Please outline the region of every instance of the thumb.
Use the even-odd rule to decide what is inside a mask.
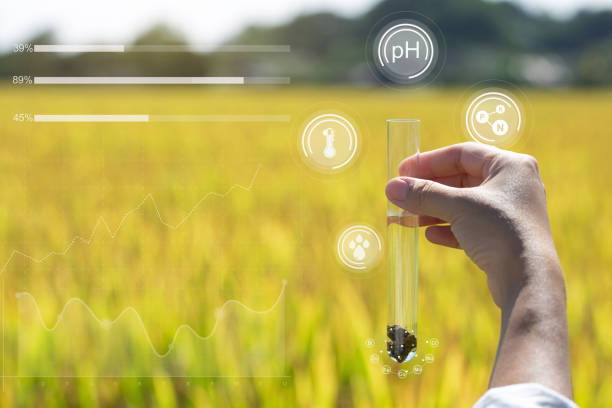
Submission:
[[[396,205],[414,214],[421,215],[427,215],[439,218],[446,221],[450,221],[459,209],[460,197],[458,188],[451,187],[429,180],[406,177],[398,177],[389,181],[386,186],[386,194],[389,200]]]

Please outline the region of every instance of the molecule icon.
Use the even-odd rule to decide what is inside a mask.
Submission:
[[[495,112],[487,112],[484,110],[479,110],[476,114],[476,121],[481,124],[489,124],[493,133],[498,136],[502,136],[506,134],[509,129],[509,125],[504,119],[500,119],[496,120],[492,123],[490,123],[490,119],[496,114],[503,114],[506,110],[503,105],[500,104],[495,107]]]
[[[507,145],[518,137],[522,129],[522,116],[518,104],[509,96],[503,92],[493,91],[489,91],[481,94],[474,98],[469,105],[466,112],[465,123],[467,132],[471,138],[478,142],[496,145]]]

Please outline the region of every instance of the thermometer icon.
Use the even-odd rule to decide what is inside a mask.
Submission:
[[[324,156],[328,159],[329,159],[333,158],[336,154],[336,150],[333,145],[334,139],[334,132],[332,128],[326,128],[322,132],[326,139],[326,145],[323,152]]]

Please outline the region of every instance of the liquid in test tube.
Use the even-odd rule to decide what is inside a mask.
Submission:
[[[388,201],[387,218],[387,271],[388,293],[387,353],[395,361],[399,363],[410,361],[416,355],[417,341],[417,309],[418,305],[417,292],[418,276],[417,272],[418,236],[418,217],[409,213]],[[387,153],[388,179],[400,176],[411,176],[411,166],[404,163],[401,175],[399,169],[405,158],[412,157],[414,161],[418,160],[420,120],[396,119],[387,121]]]

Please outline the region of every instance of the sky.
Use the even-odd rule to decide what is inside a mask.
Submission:
[[[128,42],[136,35],[157,22],[166,22],[182,31],[193,44],[216,44],[238,33],[248,24],[277,24],[285,22],[299,14],[317,11],[332,11],[345,16],[355,16],[369,9],[378,0],[226,0],[222,2],[209,0],[0,0],[0,51],[4,51],[48,28],[52,28],[58,36],[58,42],[67,44],[102,43],[122,44]],[[543,12],[563,18],[569,16],[579,8],[612,9],[612,0],[511,0],[533,11]]]

